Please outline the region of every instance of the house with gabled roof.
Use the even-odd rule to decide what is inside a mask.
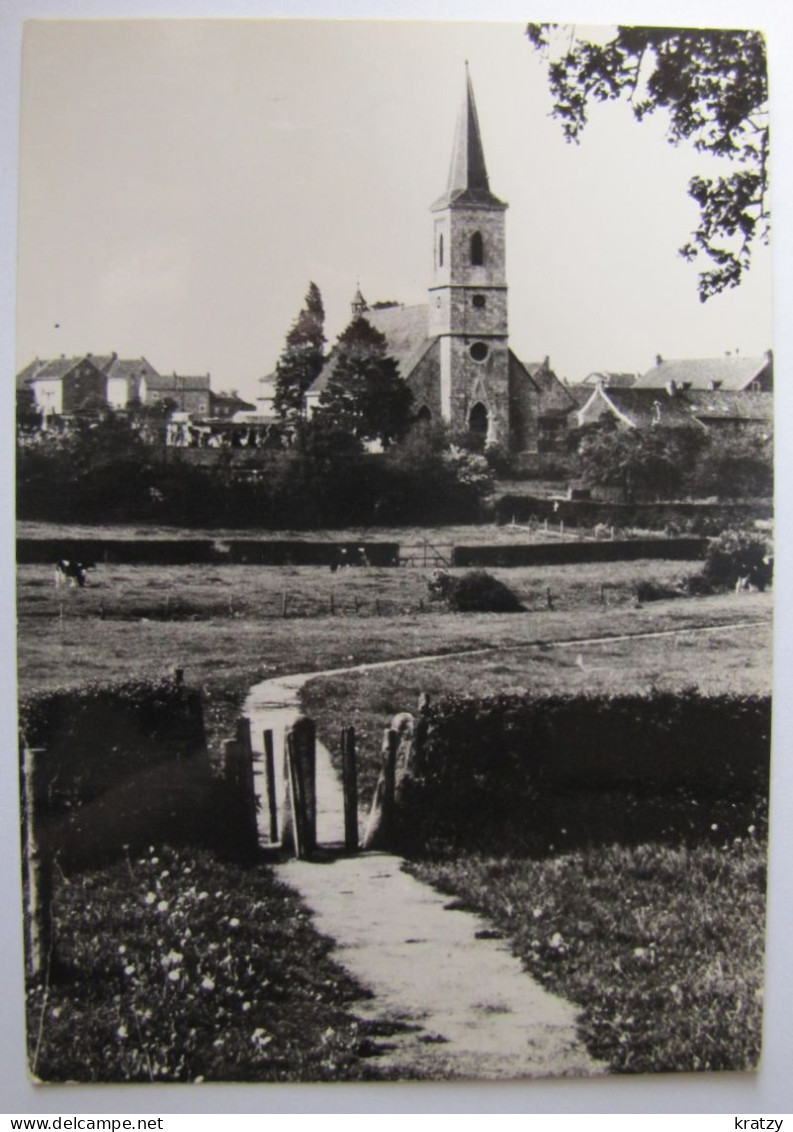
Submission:
[[[165,402],[169,403],[175,410],[195,416],[204,417],[209,416],[211,403],[210,375],[179,375],[175,373],[165,376],[158,374],[147,375],[142,379],[140,398],[143,405],[150,406]]]
[[[580,427],[610,419],[618,428],[640,429],[656,427],[741,430],[751,427],[770,427],[773,417],[773,398],[770,394],[729,390],[691,390],[676,388],[608,388],[598,384],[587,400],[573,416],[574,424]]]
[[[88,354],[68,358],[64,355],[54,360],[35,359],[16,375],[17,395],[26,395],[45,417],[66,415],[103,408],[124,409],[140,399],[141,383],[145,377],[157,377],[157,372],[144,357],[136,359],[122,359],[114,352],[107,355]]]
[[[596,371],[587,375],[583,380],[582,384],[589,387],[600,384],[608,388],[629,388],[635,385],[637,381],[637,374],[628,372],[602,371]]]
[[[667,360],[658,355],[654,366],[636,379],[636,388],[663,389],[669,387],[696,390],[766,393],[773,392],[773,353],[769,349],[764,355],[752,357],[726,353],[723,357]]]
[[[358,287],[351,306],[352,318],[364,316],[386,339],[388,353],[397,360],[401,376],[412,390],[414,411],[420,420],[445,422],[454,431],[472,431],[484,440],[517,451],[537,451],[556,442],[558,435],[566,431],[568,414],[577,404],[552,371],[548,361],[525,364],[510,349],[508,326],[505,221],[506,205],[490,189],[472,84],[466,67],[465,90],[454,139],[449,176],[445,193],[430,207],[433,218],[432,272],[427,303],[413,306],[387,305],[369,308]],[[305,398],[307,415],[317,410],[338,361],[333,350]]]

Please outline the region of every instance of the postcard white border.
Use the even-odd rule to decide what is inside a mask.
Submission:
[[[5,490],[0,493],[0,528],[4,536],[0,558],[0,628],[5,649],[0,688],[3,743],[0,764],[0,871],[2,968],[0,972],[0,1105],[6,1113],[314,1112],[531,1113],[696,1113],[775,1114],[793,1111],[793,797],[793,705],[784,694],[793,674],[790,549],[793,545],[788,489],[793,487],[792,456],[786,437],[793,397],[793,9],[787,0],[494,0],[162,0],[3,0],[0,24],[0,350],[5,378],[6,425],[0,443]],[[16,181],[21,28],[25,19],[152,18],[235,18],[466,19],[523,23],[529,19],[567,22],[759,27],[768,34],[771,75],[775,285],[775,350],[777,381],[777,561],[782,565],[776,591],[775,747],[772,794],[772,834],[766,1026],[762,1067],[757,1075],[719,1074],[654,1076],[480,1084],[247,1086],[32,1086],[27,1082],[22,1037],[22,970],[18,875],[19,862],[15,744],[15,648],[13,542],[13,410]]]

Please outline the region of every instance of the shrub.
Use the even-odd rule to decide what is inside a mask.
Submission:
[[[745,530],[728,530],[711,541],[707,551],[703,573],[708,582],[716,588],[729,588],[734,586],[739,578],[745,578],[760,570],[770,550],[765,537]]]
[[[474,570],[458,578],[453,579],[448,589],[447,600],[449,608],[455,612],[485,612],[506,613],[523,611],[523,607],[514,593],[502,582],[483,570]]]
[[[649,602],[673,598],[681,596],[681,591],[671,586],[660,583],[652,579],[642,579],[634,584],[634,590],[637,601],[642,602]]]

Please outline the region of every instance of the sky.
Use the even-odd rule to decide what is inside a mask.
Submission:
[[[271,372],[312,279],[323,293],[328,341],[343,331],[357,284],[368,301],[425,302],[431,263],[431,204],[445,188],[455,122],[469,60],[492,190],[507,202],[507,261],[511,347],[525,362],[549,358],[558,376],[576,382],[595,370],[643,371],[663,357],[713,356],[734,350],[757,356],[772,345],[771,256],[761,247],[745,284],[702,305],[697,296],[697,269],[676,254],[696,223],[697,209],[685,192],[689,176],[706,168],[701,155],[666,143],[662,117],[636,124],[626,104],[596,107],[579,146],[566,144],[551,111],[546,71],[517,23],[233,20],[55,21],[27,24],[22,56],[16,365],[41,357],[116,351],[122,356],[145,356],[162,373],[211,374],[213,387],[256,396],[259,378]]]

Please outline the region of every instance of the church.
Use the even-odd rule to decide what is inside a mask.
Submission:
[[[413,393],[414,412],[420,420],[446,422],[453,431],[471,431],[487,442],[515,452],[551,451],[566,434],[568,416],[578,405],[551,370],[548,358],[539,363],[522,363],[509,347],[505,220],[508,205],[491,192],[471,79],[466,65],[465,89],[455,132],[448,182],[445,193],[432,205],[432,270],[427,304],[412,306],[390,305],[369,308],[359,289],[352,303],[352,317],[364,316],[387,340],[389,354],[398,361],[401,374]],[[336,363],[333,351],[306,396],[307,415],[312,415]]]

